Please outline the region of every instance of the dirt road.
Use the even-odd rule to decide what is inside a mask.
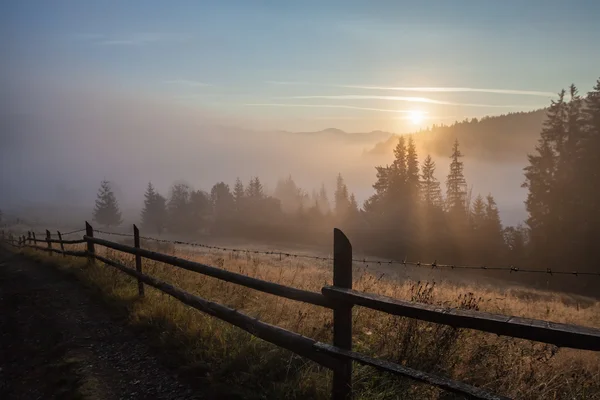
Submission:
[[[160,362],[153,353],[147,340],[130,330],[124,321],[91,296],[80,284],[64,274],[54,269],[0,249],[0,398],[5,400],[54,399],[203,399],[215,398],[179,380],[175,373]]]

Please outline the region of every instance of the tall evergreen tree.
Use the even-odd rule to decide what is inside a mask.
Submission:
[[[419,175],[419,165],[418,158],[414,141],[412,137],[413,136],[409,136],[406,155],[406,182],[407,188],[413,202],[416,202],[418,198],[420,182]]]
[[[440,182],[434,177],[436,166],[430,155],[428,155],[423,163],[421,171],[421,197],[425,204],[428,208],[435,207],[442,207],[443,201],[441,193]]]
[[[211,190],[210,197],[215,217],[219,220],[232,217],[232,215],[235,209],[235,200],[234,196],[231,192],[229,186],[223,182],[219,182],[213,186]]]
[[[504,243],[503,234],[503,229],[497,205],[492,195],[488,194],[486,198],[485,211],[485,221],[483,233],[489,253],[490,257],[495,257],[500,255]]]
[[[482,230],[483,230],[486,223],[486,204],[483,199],[482,195],[478,195],[473,203],[471,211],[471,219],[470,217],[471,226],[476,236],[476,237],[482,234]]]
[[[241,212],[243,208],[243,205],[245,197],[245,189],[243,184],[239,177],[238,179],[237,177],[233,193],[236,210],[237,212]]]
[[[338,174],[336,181],[336,189],[334,194],[335,206],[335,214],[339,221],[341,221],[345,219],[347,215],[350,208],[350,201],[349,196],[348,189],[341,174]]]
[[[324,184],[322,184],[318,194],[318,206],[322,214],[326,214],[330,212],[331,208],[328,196],[327,191]]]
[[[446,182],[446,199],[448,207],[448,211],[456,217],[466,217],[467,186],[463,171],[464,167],[463,163],[460,159],[464,156],[460,152],[458,140],[456,140],[454,144],[451,159],[450,170]]]
[[[147,230],[154,231],[160,235],[166,226],[168,218],[166,203],[166,199],[155,190],[151,182],[149,182],[145,195],[144,206],[141,214],[142,220],[142,227]]]
[[[190,205],[191,188],[187,184],[181,183],[177,183],[172,186],[167,208],[169,217],[169,228],[171,232],[182,233],[188,233],[191,229],[192,222],[190,219],[191,212]]]
[[[585,250],[583,250],[589,259],[597,260],[600,256],[600,250],[597,244],[596,238],[600,237],[600,185],[590,183],[593,182],[600,182],[600,158],[599,154],[600,148],[600,79],[598,79],[593,89],[587,94],[583,111],[584,121],[585,126],[578,180],[578,191],[583,195],[581,212],[587,217],[584,226],[585,231],[582,234],[582,241],[585,245]]]
[[[99,189],[93,213],[93,220],[107,227],[120,225],[122,222],[121,213],[119,209],[118,203],[112,190],[110,184],[107,180],[103,180]]]

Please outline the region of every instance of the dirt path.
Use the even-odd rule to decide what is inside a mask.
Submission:
[[[52,268],[34,262],[0,249],[0,398],[8,400],[25,399],[207,399],[213,396],[203,395],[178,379],[175,373],[157,361],[145,340],[135,336],[116,316],[99,303],[95,302],[81,285]]]

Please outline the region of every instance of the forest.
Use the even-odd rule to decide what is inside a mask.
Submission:
[[[207,235],[245,238],[274,243],[288,242],[328,246],[332,227],[340,227],[348,234],[357,250],[380,257],[452,263],[473,263],[479,265],[520,265],[531,263],[544,267],[573,267],[581,271],[598,269],[592,262],[600,255],[595,242],[600,235],[600,189],[596,184],[600,167],[600,79],[591,92],[581,97],[573,84],[566,93],[564,89],[548,108],[535,152],[528,157],[529,165],[525,168],[522,185],[529,190],[526,202],[529,218],[521,225],[503,227],[493,193],[472,194],[463,172],[461,143],[456,137],[448,148],[449,174],[441,180],[436,175],[436,163],[425,153],[422,163],[412,135],[399,136],[393,150],[394,158],[392,164],[375,167],[374,194],[360,206],[340,173],[332,195],[323,186],[310,192],[298,186],[291,176],[280,180],[272,193],[266,193],[260,178],[256,177],[245,183],[238,179],[232,186],[224,182],[215,183],[209,191],[195,190],[183,182],[174,184],[167,196],[157,192],[149,182],[141,215],[142,227],[146,232],[187,236]],[[109,182],[103,181],[94,212],[94,220],[105,226],[118,226],[121,222],[121,215]]]

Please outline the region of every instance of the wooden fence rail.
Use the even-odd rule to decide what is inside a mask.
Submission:
[[[89,262],[99,261],[137,279],[139,296],[144,296],[144,285],[148,285],[169,295],[194,308],[240,328],[255,336],[307,358],[333,371],[332,399],[337,400],[352,398],[352,363],[357,362],[384,371],[422,382],[475,399],[498,400],[507,398],[468,384],[371,357],[352,351],[352,310],[354,306],[360,306],[394,315],[462,328],[472,329],[496,334],[578,349],[600,351],[600,330],[591,328],[469,310],[454,309],[400,300],[384,296],[352,290],[352,247],[348,239],[341,230],[334,229],[333,286],[323,287],[320,293],[298,289],[270,282],[169,255],[140,248],[139,231],[134,225],[134,247],[94,237],[94,229],[86,222],[85,236],[77,240],[62,240],[62,235],[58,231],[58,240],[50,238],[50,232],[46,230],[46,246],[38,246],[34,232],[16,239],[13,235],[2,232],[0,237],[3,242],[18,248],[26,247],[48,252],[78,257],[87,257]],[[143,273],[142,257],[281,297],[333,309],[333,344],[322,343],[288,330],[266,323],[225,306],[188,293],[168,283]],[[96,253],[95,244],[135,256],[135,270]],[[64,244],[83,244],[87,245],[85,251],[65,250]],[[60,249],[51,247],[53,243],[60,244]]]

